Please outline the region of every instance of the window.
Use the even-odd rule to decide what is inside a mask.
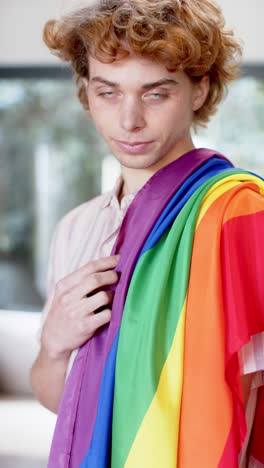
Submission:
[[[248,75],[242,78],[232,84],[226,98],[221,105],[217,114],[213,117],[206,130],[201,130],[198,135],[194,138],[198,146],[205,146],[211,148],[216,149],[232,160],[233,163],[238,167],[252,171],[264,176],[264,161],[263,157],[264,139],[264,79]]]
[[[101,187],[102,159],[107,153],[107,149],[97,134],[93,125],[77,102],[75,86],[71,80],[19,79],[17,80],[0,80],[0,150],[1,154],[0,165],[0,282],[1,286],[0,309],[27,310],[40,310],[45,296],[46,270],[51,238],[56,223],[65,213],[75,206],[100,193]]]
[[[1,288],[0,301],[0,309],[15,310],[41,310],[45,295],[46,273],[51,237],[58,220],[73,207],[100,193],[116,172],[116,167],[107,147],[98,135],[91,121],[87,118],[76,97],[76,89],[72,80],[60,77],[50,79],[35,76],[34,78],[14,79],[0,79],[0,279]],[[227,156],[238,166],[264,175],[264,164],[262,154],[264,143],[264,79],[248,75],[237,81],[230,89],[228,96],[206,130],[201,130],[194,138],[196,146],[215,148]]]

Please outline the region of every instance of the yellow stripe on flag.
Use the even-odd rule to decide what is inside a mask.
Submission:
[[[170,351],[162,370],[157,390],[138,431],[124,466],[126,468],[175,468],[177,462],[178,440],[183,374],[184,325],[185,321],[186,302],[185,300],[181,313],[176,331]]]

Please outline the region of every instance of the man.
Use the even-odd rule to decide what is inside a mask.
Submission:
[[[45,308],[40,352],[32,370],[32,386],[40,401],[59,415],[48,467],[170,467],[263,466],[264,460],[260,445],[259,427],[262,415],[262,393],[256,389],[262,384],[263,352],[261,341],[264,324],[259,266],[264,258],[259,239],[263,232],[263,184],[261,180],[242,171],[236,171],[224,157],[208,150],[195,150],[190,132],[192,125],[204,125],[215,111],[227,84],[236,78],[240,48],[232,33],[225,28],[220,11],[215,4],[206,0],[119,1],[109,0],[74,11],[60,21],[51,21],[46,25],[44,37],[48,46],[62,58],[71,62],[76,73],[80,100],[89,111],[99,131],[120,163],[122,174],[112,193],[101,196],[78,207],[61,220],[53,239],[49,270],[49,295]],[[245,288],[253,289],[252,304],[245,298]],[[259,259],[257,264],[248,261],[249,252]],[[251,348],[257,349],[257,360]]]

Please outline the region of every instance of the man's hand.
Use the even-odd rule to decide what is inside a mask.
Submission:
[[[90,262],[81,268],[66,277],[57,283],[53,300],[49,313],[43,328],[42,337],[42,345],[51,358],[69,358],[72,350],[79,347],[92,337],[96,330],[110,321],[111,317],[111,312],[110,308],[113,298],[113,292],[106,289],[108,286],[117,283],[118,279],[118,274],[113,270],[117,265],[119,256],[112,256]],[[97,310],[103,308],[103,310],[96,312]]]
[[[41,340],[41,349],[31,371],[31,381],[33,390],[41,403],[52,411],[57,412],[63,391],[70,356],[72,351],[79,347],[92,337],[96,330],[110,321],[111,317],[111,305],[114,293],[106,289],[118,282],[118,274],[114,271],[119,259],[118,255],[90,262],[58,282],[50,309],[43,328]]]

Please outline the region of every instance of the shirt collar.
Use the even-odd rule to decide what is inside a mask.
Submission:
[[[101,208],[105,208],[110,205],[119,209],[121,209],[127,207],[131,202],[134,198],[137,192],[127,194],[122,198],[121,203],[119,202],[118,198],[123,182],[122,176],[120,175],[117,179],[114,186],[112,190],[106,194],[105,193],[105,198]]]

